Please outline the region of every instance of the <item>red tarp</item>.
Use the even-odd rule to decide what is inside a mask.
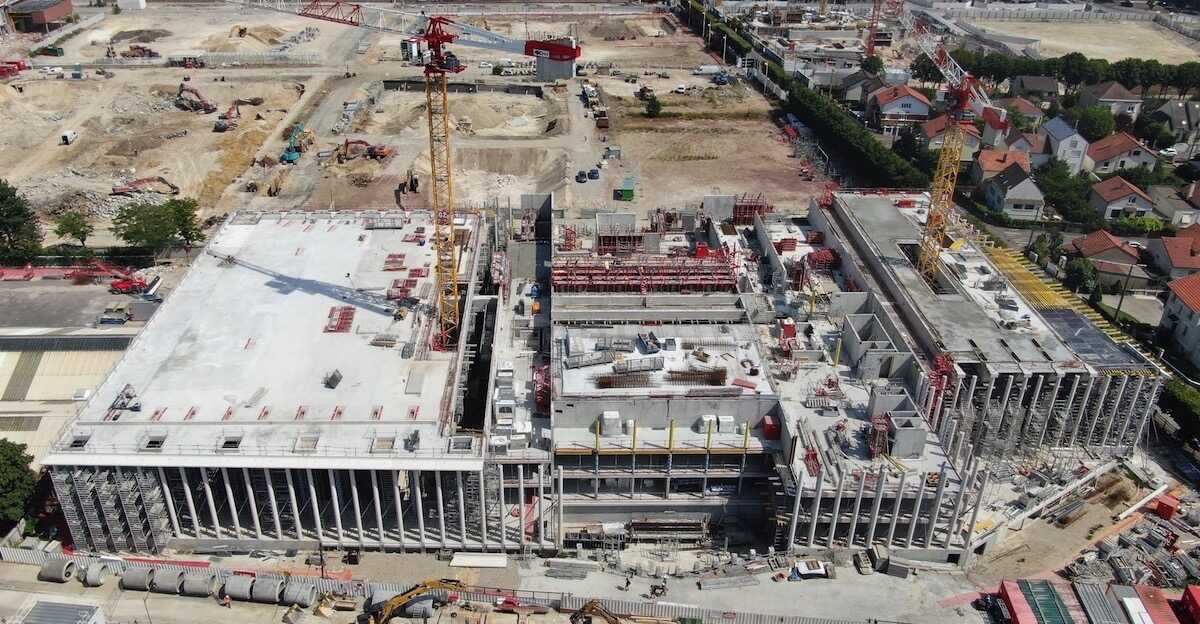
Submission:
[[[1015,581],[1002,581],[1000,588],[1000,595],[1008,606],[1013,624],[1039,624],[1033,611],[1019,587]]]

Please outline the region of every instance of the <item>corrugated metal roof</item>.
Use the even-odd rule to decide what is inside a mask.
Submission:
[[[1105,585],[1094,583],[1074,583],[1073,588],[1091,624],[1127,624],[1126,620],[1121,614],[1117,605],[1112,602],[1107,594]]]
[[[1028,602],[1039,624],[1075,624],[1064,602],[1055,589],[1047,580],[1019,580],[1018,586]]]
[[[0,351],[124,351],[133,339],[133,335],[100,335],[54,336],[40,335],[38,336],[0,336]]]
[[[99,606],[38,601],[22,621],[22,624],[88,624],[99,609]]]
[[[12,13],[29,13],[46,10],[63,2],[63,0],[23,0],[11,5],[8,10]]]

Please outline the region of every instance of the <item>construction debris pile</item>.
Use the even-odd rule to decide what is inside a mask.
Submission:
[[[47,175],[29,179],[21,184],[21,190],[38,212],[50,218],[56,217],[73,210],[81,211],[90,217],[111,217],[122,208],[135,204],[162,204],[179,191],[169,191],[173,184],[165,183],[165,192],[131,192],[113,195],[113,190],[137,181],[130,176],[117,178],[92,171],[82,171],[66,168]]]
[[[1094,582],[1115,581],[1122,584],[1139,584],[1163,587],[1182,587],[1200,580],[1200,495],[1190,494],[1181,499],[1170,495],[1162,495],[1148,505],[1154,512],[1145,514],[1141,520],[1125,531],[1098,542],[1095,549],[1087,550],[1062,571],[1067,579]]]

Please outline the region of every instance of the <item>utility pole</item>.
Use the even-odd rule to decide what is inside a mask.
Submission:
[[[1133,268],[1138,265],[1134,263],[1130,263],[1123,287],[1122,287],[1115,314],[1114,315],[1114,321],[1118,327],[1121,325],[1120,314],[1126,291],[1128,290],[1129,282],[1131,278]]]

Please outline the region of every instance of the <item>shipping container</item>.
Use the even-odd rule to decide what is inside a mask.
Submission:
[[[1182,598],[1182,603],[1185,610],[1190,616],[1193,623],[1200,623],[1200,586],[1189,586],[1184,592]]]
[[[1008,607],[1013,624],[1039,624],[1039,623],[1023,593],[1015,581],[1002,581],[1000,589],[1000,595]]]
[[[1181,624],[1174,612],[1166,596],[1160,588],[1144,585],[1136,585],[1134,588],[1140,598],[1142,603],[1149,615],[1153,624]]]

